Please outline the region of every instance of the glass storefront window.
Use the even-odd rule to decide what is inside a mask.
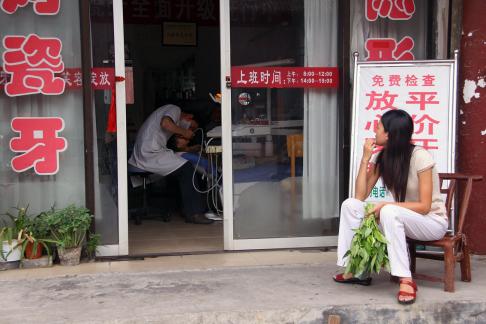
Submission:
[[[55,73],[53,77],[67,79],[64,68],[80,72],[81,58],[79,3],[74,1],[61,1],[61,6],[58,13],[47,15],[42,14],[46,9],[31,2],[26,6],[14,8],[10,14],[0,10],[0,38],[4,41],[0,48],[0,94],[0,190],[0,214],[15,206],[29,206],[29,213],[35,214],[53,207],[60,208],[70,204],[85,205],[85,183],[83,117],[83,107],[81,83],[76,86],[66,81],[64,91],[57,81],[53,81],[49,73]],[[11,96],[6,95],[7,83],[14,84],[7,89]],[[11,139],[20,137],[17,142]]]
[[[337,235],[339,193],[338,103],[336,89],[307,89],[233,88],[231,100],[232,111],[234,202],[234,239],[280,238]],[[336,67],[338,55],[337,33],[338,25],[338,2],[333,0],[257,1],[231,0],[230,4],[231,16],[231,65],[253,67]]]

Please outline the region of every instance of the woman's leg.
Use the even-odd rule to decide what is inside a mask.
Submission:
[[[359,227],[364,216],[364,203],[357,199],[352,198],[348,198],[343,202],[341,206],[340,221],[338,241],[337,256],[337,266],[346,266],[347,257],[344,258],[345,253],[349,250],[353,237],[355,233],[352,229],[356,229]]]
[[[380,212],[380,223],[388,242],[387,247],[391,270],[391,274],[398,277],[407,278],[411,277],[406,237],[423,241],[434,240],[442,238],[447,229],[447,221],[438,219],[438,216],[428,215],[422,215],[411,210],[395,205],[385,205]]]
[[[406,294],[398,296],[400,302],[413,302],[415,292],[411,285],[405,282],[412,282],[410,268],[408,251],[406,241],[406,237],[424,241],[431,240],[441,239],[447,230],[447,221],[435,215],[423,215],[402,207],[391,205],[385,205],[380,212],[380,221],[383,231],[388,242],[387,247],[390,262],[391,274],[401,278],[400,291]]]

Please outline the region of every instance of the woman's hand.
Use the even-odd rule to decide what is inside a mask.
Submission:
[[[362,161],[366,161],[367,162],[371,159],[375,145],[375,139],[369,138],[368,137],[365,141],[363,148],[363,150]]]
[[[375,218],[378,220],[379,220],[381,208],[385,206],[388,203],[377,203],[372,211],[368,214],[365,216],[369,216],[373,213],[375,214]]]

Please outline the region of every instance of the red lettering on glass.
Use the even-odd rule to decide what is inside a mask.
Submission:
[[[406,101],[407,104],[418,104],[421,111],[426,109],[426,105],[437,105],[441,102],[434,100],[436,98],[437,92],[409,92],[409,96],[411,100]]]
[[[10,142],[10,149],[14,152],[20,152],[21,154],[14,157],[11,161],[12,169],[16,172],[23,172],[33,167],[36,173],[40,175],[49,175],[56,174],[59,169],[59,153],[66,150],[67,146],[67,142],[65,138],[58,136],[60,131],[64,130],[64,119],[57,117],[47,117],[49,118],[36,117],[28,118],[18,117],[11,120],[11,127],[14,132],[19,132],[21,136],[12,138]]]
[[[414,42],[412,38],[406,35],[401,41],[397,43],[395,39],[388,38],[378,39],[367,39],[365,45],[366,50],[368,54],[367,60],[370,61],[400,60],[413,60],[415,55],[411,52],[414,46]]]
[[[63,72],[64,68],[64,64],[61,56],[62,44],[60,40],[56,38],[40,38],[37,34],[32,34],[27,37],[23,36],[6,36],[3,40],[3,44],[6,50],[3,55],[4,71],[11,76],[10,81],[6,84],[5,89],[6,94],[11,97],[41,93],[47,95],[58,95],[63,93],[65,88],[65,82],[63,78],[57,77],[53,74]]]
[[[215,6],[213,1],[207,0],[198,0],[197,3],[197,9],[196,16],[204,20],[214,20],[216,19]]]
[[[130,4],[131,9],[133,14],[131,15],[135,18],[148,18],[150,17],[150,13],[151,7],[150,8],[151,2],[147,0],[132,0]]]
[[[415,7],[414,0],[366,0],[366,16],[367,20],[371,21],[375,21],[378,17],[391,19],[392,20],[409,20],[415,12]]]
[[[395,99],[399,96],[396,94],[390,94],[388,90],[386,90],[383,94],[372,91],[371,92],[366,94],[370,99],[366,109],[367,110],[371,109],[376,110],[397,109],[397,108],[393,106]]]
[[[29,2],[33,3],[34,12],[39,15],[55,15],[59,13],[60,7],[60,0],[0,0],[0,8],[8,14],[12,14],[16,12],[18,8],[25,7]]]
[[[183,19],[190,20],[192,10],[194,6],[194,5],[191,0],[180,0],[176,3],[175,7],[179,9],[177,15],[177,19]],[[185,17],[183,17],[184,15],[185,12]]]

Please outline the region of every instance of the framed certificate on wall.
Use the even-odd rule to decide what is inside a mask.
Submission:
[[[164,22],[162,26],[162,42],[164,46],[197,46],[197,23],[175,22]]]

